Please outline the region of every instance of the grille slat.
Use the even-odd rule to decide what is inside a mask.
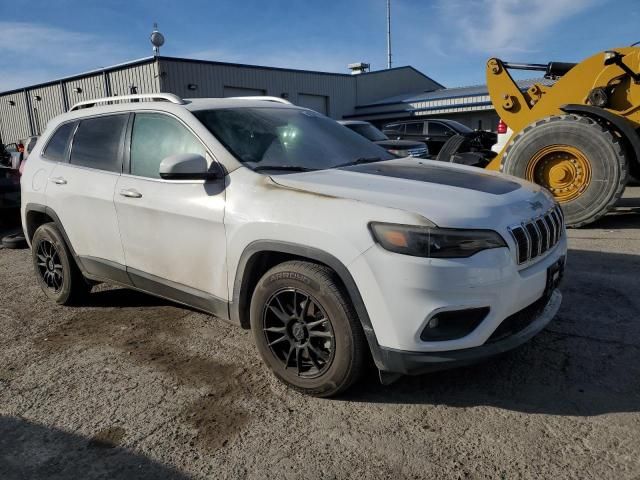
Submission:
[[[518,264],[524,264],[542,255],[553,248],[560,240],[564,229],[564,221],[561,209],[558,205],[544,214],[527,222],[510,227],[509,231],[517,247],[516,253]]]

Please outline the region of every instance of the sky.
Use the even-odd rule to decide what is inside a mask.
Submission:
[[[152,55],[149,35],[155,21],[166,38],[161,55],[324,71],[347,72],[346,64],[360,61],[369,62],[373,71],[386,68],[386,0],[101,0],[0,0],[0,92]],[[510,61],[541,63],[552,61],[578,61],[600,51],[640,41],[640,0],[391,0],[393,66],[411,65],[448,87],[484,84],[486,59],[495,56]]]

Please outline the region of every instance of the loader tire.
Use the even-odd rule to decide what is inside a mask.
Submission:
[[[454,135],[447,140],[442,147],[437,156],[436,160],[438,161],[451,162],[454,154],[464,151],[469,151],[470,147],[470,143],[468,138],[463,135]]]
[[[567,226],[580,227],[593,222],[607,213],[622,195],[628,179],[628,161],[620,139],[594,120],[577,115],[558,115],[544,118],[531,124],[514,136],[505,151],[501,166],[501,171],[539,184],[550,190],[563,209]]]

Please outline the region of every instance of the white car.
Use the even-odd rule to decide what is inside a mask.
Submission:
[[[254,98],[184,100],[167,93],[86,101],[51,121],[26,163],[22,183],[22,218],[39,283],[48,297],[62,304],[79,301],[95,282],[111,282],[186,304],[252,330],[260,355],[278,378],[302,392],[322,396],[334,395],[350,386],[364,369],[368,349],[385,382],[400,374],[415,374],[463,364],[506,351],[530,339],[552,320],[562,300],[556,287],[562,274],[567,246],[561,210],[548,193],[530,182],[468,167],[412,158],[397,159],[380,147],[325,116],[278,99]]]
[[[491,148],[492,151],[496,153],[500,153],[510,139],[513,133],[512,129],[508,127],[504,121],[500,119],[498,124],[497,133],[497,141]]]

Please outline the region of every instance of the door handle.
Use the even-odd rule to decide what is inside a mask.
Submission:
[[[129,198],[141,198],[142,196],[143,195],[136,190],[134,189],[123,189],[121,190],[120,191],[120,195]]]
[[[53,183],[59,185],[63,185],[67,184],[67,180],[62,177],[51,177],[50,180]]]

